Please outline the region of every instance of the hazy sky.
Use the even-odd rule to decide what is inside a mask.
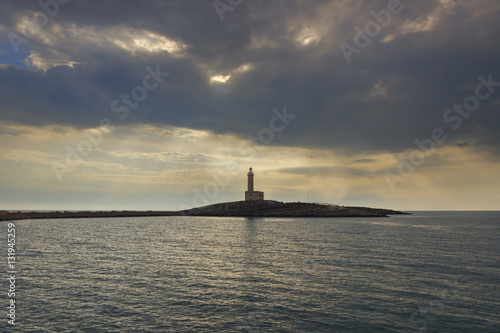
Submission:
[[[343,205],[362,205],[409,210],[500,209],[500,3],[496,0],[351,0],[215,0],[141,1],[123,0],[45,0],[39,1],[2,1],[0,15],[0,209],[97,209],[172,210],[217,202],[243,200],[248,167],[254,167],[256,190],[264,190],[266,199],[336,203]]]

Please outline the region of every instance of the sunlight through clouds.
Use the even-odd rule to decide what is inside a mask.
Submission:
[[[144,51],[153,52],[153,53],[165,51],[174,54],[180,54],[186,47],[184,44],[171,40],[165,37],[149,31],[141,30],[137,30],[129,28],[117,28],[102,32],[106,38],[119,47],[132,53]]]
[[[216,83],[224,83],[228,81],[230,79],[231,75],[217,75],[210,77],[210,81]]]
[[[120,205],[116,197],[122,194],[144,197],[143,202],[157,208],[176,208],[180,201],[192,202],[193,188],[203,188],[212,181],[210,174],[235,166],[229,173],[231,182],[214,201],[240,199],[248,167],[254,167],[269,199],[301,201],[308,192],[316,201],[346,204],[369,204],[405,209],[434,205],[442,195],[443,208],[492,208],[499,197],[500,143],[498,127],[499,83],[497,28],[500,4],[491,0],[387,1],[271,1],[217,2],[225,12],[223,22],[211,2],[155,1],[138,3],[126,1],[55,1],[28,2],[6,1],[0,12],[0,165],[5,205],[17,202],[9,194],[42,198],[48,192],[55,201],[87,207],[100,201],[91,197],[93,193],[105,193],[100,197]],[[440,127],[449,138],[438,146],[392,193],[384,176],[388,171],[399,176],[403,158],[414,157],[415,140],[423,140]],[[285,104],[297,120],[290,123],[282,114],[280,123],[273,109]],[[69,166],[61,183],[52,166],[56,165]],[[346,62],[344,43],[351,45],[350,63]],[[465,100],[471,112],[453,106]],[[462,193],[477,197],[467,201]],[[485,80],[478,91],[479,76]],[[88,143],[90,135],[98,144]]]

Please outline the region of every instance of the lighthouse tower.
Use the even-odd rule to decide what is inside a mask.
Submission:
[[[254,190],[254,176],[253,169],[251,168],[249,168],[249,172],[247,173],[248,179],[248,187],[247,192],[253,192]]]
[[[248,187],[246,192],[245,190],[245,201],[265,200],[264,199],[264,193],[260,191],[254,191],[254,176],[253,169],[249,167],[249,172],[247,173],[248,181]]]

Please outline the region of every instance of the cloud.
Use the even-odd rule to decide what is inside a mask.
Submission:
[[[388,0],[329,1],[325,0],[279,1],[247,0],[226,14],[222,23],[211,2],[163,0],[157,1],[110,0],[106,1],[72,1],[59,7],[57,14],[19,45],[20,51],[16,54],[7,36],[12,32],[22,37],[25,26],[32,27],[34,14],[43,9],[35,2],[6,1],[0,13],[0,135],[9,163],[25,164],[64,159],[64,146],[77,144],[86,130],[98,127],[101,120],[108,117],[116,129],[85,163],[83,177],[109,177],[121,181],[129,171],[130,179],[150,184],[156,170],[164,170],[166,176],[179,176],[185,181],[197,171],[224,167],[227,160],[237,160],[244,168],[255,161],[238,153],[239,144],[269,126],[274,107],[298,116],[269,143],[259,146],[257,168],[278,178],[267,180],[272,190],[284,189],[291,177],[314,177],[321,188],[325,186],[319,179],[323,176],[337,186],[330,198],[351,197],[364,191],[380,197],[372,187],[362,184],[369,179],[384,188],[382,172],[398,168],[397,156],[405,156],[417,147],[414,141],[428,139],[435,128],[443,128],[449,138],[419,170],[418,180],[426,182],[422,175],[463,162],[465,158],[478,158],[483,167],[499,168],[500,87],[454,130],[443,118],[444,112],[474,93],[480,76],[492,75],[494,81],[500,81],[499,3],[491,0],[403,1],[401,10],[348,64],[339,46],[343,42],[353,43],[357,28],[363,29],[374,18],[372,13],[387,9]],[[132,94],[134,88],[142,85],[148,66],[170,73],[164,81],[122,119],[111,103]],[[37,161],[20,156],[36,150],[47,155],[31,154]],[[34,149],[35,137],[46,144]],[[188,173],[171,174],[182,169]],[[109,172],[115,166],[118,174]],[[204,179],[196,173],[196,180]]]
[[[362,27],[371,20],[370,10],[384,10],[387,1],[359,2],[333,1],[275,2],[253,1],[238,7],[222,24],[210,5],[189,1],[145,2],[139,6],[130,1],[72,3],[61,7],[58,15],[27,44],[31,51],[25,61],[36,69],[0,67],[0,86],[5,107],[0,116],[3,120],[27,124],[58,124],[89,128],[102,118],[115,116],[110,110],[110,103],[142,82],[146,65],[158,64],[172,74],[157,91],[153,91],[126,122],[164,124],[238,135],[244,138],[267,124],[271,108],[286,105],[302,118],[273,143],[335,149],[340,153],[378,151],[397,152],[411,147],[415,138],[425,136],[432,127],[446,126],[442,119],[443,112],[473,91],[477,76],[491,74],[500,81],[499,45],[493,41],[500,27],[495,17],[500,5],[489,1],[452,1],[405,3],[403,13],[392,16],[392,21],[372,43],[348,66],[338,46],[341,41],[352,41],[355,26]],[[498,133],[492,124],[500,121],[493,103],[500,98],[495,96],[484,102],[479,115],[472,117],[459,131],[452,133],[452,140],[460,141],[482,125],[484,138],[497,141]],[[6,12],[10,15],[1,28],[5,31],[18,31],[30,20],[37,5],[7,4]],[[390,35],[391,41],[382,40]]]
[[[355,168],[344,166],[324,166],[322,167],[308,167],[288,168],[280,169],[279,172],[306,175],[317,177],[322,177],[326,176],[335,177],[347,176],[352,177],[362,177],[378,175],[381,173],[378,169],[377,171],[359,168]]]

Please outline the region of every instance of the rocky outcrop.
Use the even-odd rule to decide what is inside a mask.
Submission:
[[[379,209],[363,207],[351,207],[323,204],[294,202],[287,203],[269,200],[264,200],[260,201],[240,201],[217,204],[186,210],[184,211],[185,215],[192,216],[230,216],[253,217],[383,217],[388,215],[403,214],[408,214],[402,212],[385,209]]]
[[[352,207],[324,204],[295,202],[287,203],[270,200],[259,200],[257,201],[241,201],[221,203],[180,211],[81,211],[77,212],[69,211],[37,212],[12,212],[0,211],[0,221],[27,219],[81,218],[127,217],[162,216],[223,216],[246,217],[381,217],[398,214],[408,214],[402,212],[385,209],[378,209],[362,207]]]

